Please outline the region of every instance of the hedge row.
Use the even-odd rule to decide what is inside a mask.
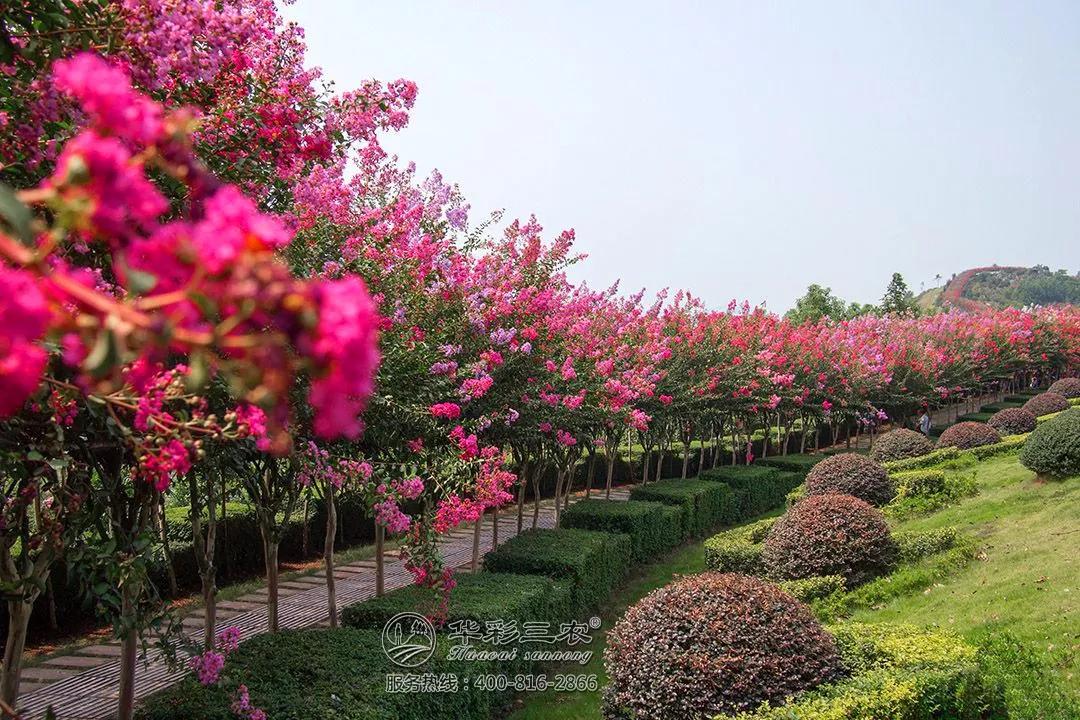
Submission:
[[[487,554],[484,559],[484,569],[489,572],[534,575],[541,575],[570,582],[572,616],[579,617],[597,608],[607,599],[630,570],[632,554],[632,542],[629,535],[569,528],[554,530],[540,529],[523,532]]]
[[[718,525],[731,523],[738,519],[738,500],[730,487],[725,484],[700,480],[680,480],[675,479],[660,481],[633,488],[630,493],[630,500],[657,502],[682,508],[685,521],[685,529],[688,536],[699,536]]]
[[[788,493],[801,484],[803,477],[801,473],[766,465],[750,465],[752,466],[718,468],[701,473],[700,479],[726,483],[734,492],[738,506],[736,521],[743,521],[783,505]]]
[[[912,470],[927,468],[958,457],[961,452],[957,447],[944,447],[922,456],[884,463],[883,465],[890,474]]]
[[[270,633],[251,638],[230,656],[219,686],[203,687],[190,677],[148,700],[136,711],[138,720],[237,720],[230,708],[237,683],[246,683],[252,703],[273,719],[318,720],[337,718],[352,720],[431,720],[438,717],[459,720],[487,720],[505,707],[510,698],[507,692],[494,692],[461,683],[459,678],[504,670],[493,663],[446,660],[447,643],[436,643],[436,653],[423,667],[423,673],[442,678],[456,677],[457,681],[436,692],[387,692],[387,676],[409,672],[392,664],[383,651],[380,631],[341,628],[333,630],[315,629]]]
[[[973,448],[969,451],[978,459],[981,460],[996,456],[1013,452],[1018,452],[1023,446],[1027,437],[1030,433],[1008,436],[997,443]]]
[[[602,531],[612,533],[623,533],[630,536],[634,560],[647,561],[665,550],[680,544],[684,538],[684,508],[680,506],[670,506],[657,502],[588,499],[577,502],[564,512],[561,521],[563,527]]]
[[[777,518],[767,518],[757,522],[720,533],[706,540],[704,544],[705,561],[709,568],[721,572],[736,572],[754,575],[763,575],[761,555],[763,549],[762,544]]]
[[[572,617],[572,586],[568,580],[556,580],[540,575],[519,575],[507,573],[472,573],[458,576],[456,585],[451,593],[446,618],[447,626],[460,622],[485,623],[498,620],[525,622],[549,622],[557,624]],[[348,606],[341,613],[342,625],[361,629],[382,630],[388,621],[399,613],[433,611],[440,601],[441,593],[431,589],[413,585],[395,590],[384,595]]]
[[[804,474],[808,473],[813,466],[827,457],[827,454],[798,454],[794,455],[765,457],[758,460],[756,464],[778,468],[782,470]]]
[[[792,702],[773,707],[767,704],[752,712],[720,717],[741,720],[840,720],[846,718],[888,718],[892,720],[925,720],[929,718],[949,718],[953,720],[978,720],[1008,716],[1003,689],[999,682],[988,679],[980,663],[978,650],[955,636],[904,626],[848,624],[832,628],[845,665],[851,674],[847,679],[811,690]]]

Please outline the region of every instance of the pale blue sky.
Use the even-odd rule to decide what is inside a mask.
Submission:
[[[893,270],[902,272],[913,288],[972,266],[995,263],[1080,268],[1080,2],[699,2],[450,2],[299,0],[284,12],[306,28],[310,59],[343,89],[369,77],[413,79],[421,89],[410,127],[385,143],[390,150],[461,185],[473,205],[473,219],[501,207],[512,217],[535,213],[552,236],[563,227],[576,228],[579,249],[591,255],[573,274],[599,287],[622,277],[624,290],[685,287],[717,307],[736,297],[784,311],[810,282],[823,283],[848,300],[878,300]]]

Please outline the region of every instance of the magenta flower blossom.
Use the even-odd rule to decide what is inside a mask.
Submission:
[[[458,404],[449,402],[435,404],[429,407],[429,411],[434,417],[444,419],[455,419],[461,416],[461,409]]]
[[[25,401],[38,386],[47,361],[46,352],[35,343],[44,335],[50,314],[45,297],[27,273],[0,265],[0,417],[8,416],[20,409]]]
[[[92,233],[110,240],[112,245],[127,244],[123,240],[131,236],[133,230],[150,230],[159,216],[168,209],[168,201],[146,177],[141,163],[134,162],[128,149],[117,138],[103,137],[91,129],[78,135],[66,144],[58,160],[56,169],[48,182],[68,202],[85,202],[91,205],[89,217]]]
[[[54,82],[57,88],[75,98],[96,124],[114,134],[142,145],[151,144],[164,133],[163,113],[160,106],[132,88],[131,78],[124,70],[92,53],[84,52],[65,60],[58,60],[53,67]]]
[[[354,440],[364,428],[358,417],[374,388],[374,379],[379,360],[377,328],[378,316],[363,281],[355,277],[326,282],[316,287],[319,309],[319,321],[312,349],[313,356],[329,370],[312,382],[309,399],[316,412],[314,426],[317,435],[326,438],[343,436]]]
[[[247,249],[276,250],[288,245],[292,238],[292,233],[278,218],[262,213],[253,202],[233,186],[224,186],[204,203],[204,218],[193,228],[192,241],[204,265],[212,272],[220,272],[223,268],[232,263]],[[361,292],[366,298],[366,288],[360,287],[349,290]],[[349,281],[336,281],[343,284]]]

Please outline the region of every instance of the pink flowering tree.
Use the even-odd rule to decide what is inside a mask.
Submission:
[[[288,450],[289,393],[294,378],[307,373],[316,434],[327,437],[357,435],[357,415],[371,391],[378,355],[375,347],[377,327],[364,284],[355,278],[313,283],[295,280],[274,252],[290,240],[290,231],[276,219],[262,213],[234,187],[219,183],[191,153],[185,138],[187,115],[166,113],[161,106],[132,89],[126,73],[89,54],[56,63],[55,85],[80,104],[89,124],[60,151],[54,171],[37,186],[10,196],[0,240],[5,296],[20,288],[22,299],[43,309],[2,330],[8,361],[0,380],[5,414],[18,413],[43,382],[103,407],[121,444],[95,453],[92,464],[106,486],[120,558],[117,572],[130,575],[121,585],[119,632],[124,646],[120,699],[121,716],[130,716],[140,570],[138,560],[154,498],[199,458],[201,440],[246,436],[255,424],[268,433],[259,443],[277,454]],[[226,379],[231,395],[259,414],[234,415],[231,426],[221,424],[196,394],[213,375]],[[170,205],[146,172],[151,166],[186,186],[186,213],[164,223],[160,219]],[[167,368],[161,363],[179,355],[188,363]],[[47,342],[60,349],[50,364]]]

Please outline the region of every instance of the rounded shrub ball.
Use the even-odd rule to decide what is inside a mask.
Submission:
[[[842,453],[830,457],[816,464],[807,476],[806,483],[808,495],[819,495],[833,493],[851,495],[878,506],[888,503],[895,495],[895,488],[886,471],[880,464],[865,456],[852,453]]]
[[[1016,435],[1031,432],[1037,425],[1036,416],[1021,407],[1005,408],[997,412],[987,421],[988,425],[1003,435]]]
[[[782,702],[786,697],[838,678],[843,671],[836,644],[807,607],[772,583],[740,574],[711,572],[682,578],[651,593],[629,609],[608,634],[604,660],[610,684],[605,690],[604,717],[639,720],[687,720],[751,710],[765,701]]]
[[[771,576],[781,579],[799,579],[829,575],[843,575],[848,587],[853,587],[888,572],[897,559],[898,547],[892,537],[887,523],[880,511],[864,501],[848,495],[829,494],[808,497],[794,506],[774,524],[764,543],[762,557],[766,570]]]
[[[870,452],[870,458],[877,462],[887,462],[915,457],[927,454],[934,449],[931,441],[921,433],[905,428],[901,428],[885,433],[875,440]]]
[[[1072,409],[1038,426],[1027,438],[1019,456],[1021,464],[1037,473],[1040,479],[1061,478],[1080,474],[1080,409]]]
[[[1002,436],[994,428],[985,423],[973,421],[966,421],[952,425],[945,429],[939,438],[937,444],[939,448],[954,447],[964,450],[1000,442]]]
[[[1056,381],[1050,386],[1049,391],[1061,395],[1067,399],[1080,398],[1080,378],[1074,377],[1062,378]]]
[[[1035,396],[1030,399],[1024,404],[1023,408],[1038,417],[1063,411],[1070,407],[1067,398],[1060,394],[1048,391]]]

